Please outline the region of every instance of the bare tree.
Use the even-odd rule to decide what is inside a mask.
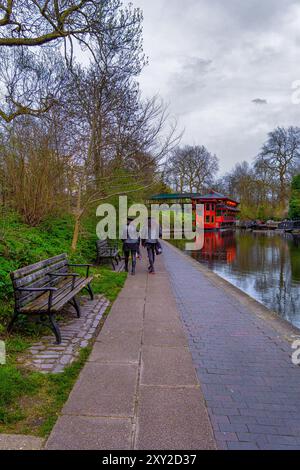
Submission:
[[[6,196],[11,206],[19,212],[26,223],[32,226],[38,225],[44,218],[51,214],[58,213],[65,208],[66,196],[63,177],[70,162],[69,156],[56,154],[51,135],[42,123],[27,117],[26,119],[14,124],[7,136],[0,155],[1,166],[5,179]]]
[[[268,139],[257,158],[256,163],[267,168],[274,176],[278,180],[279,188],[278,198],[280,203],[284,204],[287,202],[288,192],[288,186],[292,176],[299,165],[300,159],[300,128],[296,127],[285,128],[279,127],[268,134]]]
[[[66,0],[62,1],[56,0],[4,0],[0,5],[0,46],[39,46],[56,41],[60,39],[73,38],[87,42],[90,36],[98,35],[102,17],[108,9],[117,4],[120,8],[121,4],[120,0]]]
[[[65,65],[72,70],[75,45],[79,45],[96,62],[109,51],[115,68],[119,67],[124,71],[125,59],[121,65],[122,53],[126,59],[128,68],[134,66],[138,67],[138,60],[143,60],[141,56],[137,57],[140,53],[141,41],[137,38],[141,31],[142,12],[137,8],[133,8],[131,4],[123,8],[122,0],[4,0],[0,5],[0,44],[1,48],[0,65],[2,72],[2,78],[1,89],[4,95],[0,111],[0,116],[5,122],[9,122],[21,115],[40,116],[48,111],[58,99],[57,95],[60,91],[59,83],[53,77],[58,65],[58,60],[63,58],[63,49],[65,58]],[[46,85],[46,76],[51,82],[52,87]],[[53,66],[53,56],[57,66]],[[22,88],[22,100],[19,93]],[[131,54],[124,53],[131,50]]]
[[[138,96],[139,88],[136,79],[147,62],[143,52],[142,41],[142,16],[139,10],[129,6],[122,10],[120,1],[109,1],[110,8],[103,11],[101,19],[101,33],[93,43],[92,63],[89,67],[75,67],[72,74],[73,78],[72,85],[68,95],[69,108],[78,109],[77,113],[85,123],[89,132],[88,155],[86,161],[89,166],[89,170],[94,174],[96,187],[100,178],[104,176],[109,162],[115,158],[118,152],[116,141],[120,142],[125,136],[124,128],[117,129],[118,123],[123,119],[127,126],[131,126],[133,119],[140,105]]]
[[[217,157],[209,152],[204,146],[184,146],[186,147],[176,149],[172,156],[168,159],[165,171],[167,179],[173,187],[181,192],[185,190],[191,192],[200,192],[212,185],[219,168]]]
[[[244,207],[255,206],[259,205],[260,199],[260,194],[254,169],[248,162],[244,161],[235,165],[233,169],[229,172],[216,184],[216,188],[239,201],[241,201]]]
[[[12,122],[16,117],[26,115],[38,117],[49,111],[52,106],[60,102],[65,93],[65,86],[68,80],[68,71],[65,66],[59,51],[52,49],[51,54],[45,49],[41,49],[38,53],[34,53],[25,49],[10,49],[3,46],[0,50],[0,87],[2,99],[1,98],[0,117],[7,123]]]
[[[140,193],[157,184],[161,176],[160,163],[174,148],[180,140],[181,134],[177,132],[176,122],[169,124],[168,115],[162,102],[155,98],[140,104],[136,112],[136,119],[132,119],[130,128],[117,127],[118,132],[112,131],[113,139],[112,147],[114,154],[113,160],[109,151],[105,175],[97,179],[97,185],[89,185],[89,152],[86,156],[86,160],[78,168],[78,178],[77,201],[75,213],[74,235],[71,249],[76,250],[81,221],[88,208],[114,196]]]

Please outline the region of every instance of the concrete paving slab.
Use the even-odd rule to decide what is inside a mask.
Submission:
[[[92,353],[89,359],[90,362],[120,363],[138,363],[140,354],[142,334],[142,330],[138,333],[132,332],[117,331],[115,334],[110,332],[110,333],[104,336],[99,335],[99,339],[95,344]]]
[[[149,322],[145,323],[144,327],[143,344],[146,346],[177,347],[188,347],[188,341],[186,336],[183,330],[182,325],[176,319],[169,322]]]
[[[171,322],[175,320],[179,321],[182,323],[177,309],[172,305],[170,306],[166,305],[162,305],[158,303],[149,302],[145,304],[145,320],[149,322]]]
[[[135,278],[131,278],[131,282],[128,282],[128,289],[124,289],[120,294],[118,298],[119,300],[122,299],[140,299],[144,301],[146,296],[146,291],[147,285],[146,280],[143,280],[143,282],[137,282]]]
[[[170,314],[167,318],[163,316],[162,312],[157,312],[157,315],[152,315],[149,320],[149,315],[145,315],[144,324],[144,329],[148,327],[150,328],[151,326],[165,328],[166,330],[171,328],[174,329],[174,332],[179,331],[184,332],[182,322],[177,314],[175,316],[174,312],[170,312]]]
[[[56,424],[52,434],[47,443],[46,450],[104,450],[108,449],[113,450],[128,450],[131,446],[132,424],[130,419],[116,419],[81,416],[61,416]]]
[[[155,297],[148,297],[145,306],[150,308],[153,309],[158,308],[164,310],[168,310],[172,309],[174,311],[172,312],[177,312],[177,307],[175,299],[171,296],[167,294],[163,295],[163,294],[158,295],[160,296],[156,295]]]
[[[116,343],[124,345],[129,342],[141,344],[141,339],[143,330],[142,328],[138,331],[129,331],[125,328],[108,327],[110,328],[104,328],[98,336],[95,343],[103,343],[107,344]]]
[[[143,312],[144,308],[145,300],[143,299],[137,298],[120,298],[118,297],[113,306],[113,310],[114,312],[119,311],[126,313],[126,312],[130,313],[131,312]]]
[[[135,292],[131,292],[125,293],[122,295],[121,295],[119,300],[132,300],[134,301],[138,299],[139,300],[145,300],[146,294],[145,289],[138,289],[140,290],[135,290]]]
[[[120,330],[130,332],[130,331],[135,332],[142,330],[143,324],[143,314],[134,312],[128,312],[124,313],[118,312],[114,312],[114,316],[108,317],[105,323],[105,326],[99,334],[105,335],[107,331],[117,330],[120,329]]]
[[[0,434],[0,450],[42,450],[44,443],[44,439],[31,436],[22,435],[4,434]]]
[[[114,309],[108,317],[107,320],[107,324],[114,320],[116,321],[131,320],[133,319],[138,320],[143,320],[144,312],[144,307],[141,309],[137,308],[134,304],[130,307],[127,307],[127,304],[125,307],[117,306]],[[124,299],[124,303],[128,301],[128,299]]]
[[[164,281],[168,282],[169,280],[168,274],[167,274],[163,265],[161,264],[159,268],[159,270],[155,275],[151,275],[147,281],[147,285],[155,284],[156,283],[160,281]]]
[[[138,329],[142,329],[144,314],[144,312],[137,311],[131,310],[125,311],[117,310],[113,312],[112,316],[108,318],[105,327],[110,328],[115,328],[118,323],[118,328],[130,330],[130,328]]]
[[[198,384],[195,370],[193,366],[191,356],[188,348],[182,347],[171,348],[163,347],[143,346],[142,351],[141,384],[146,385],[184,386],[194,386]]]
[[[147,293],[146,292],[147,298],[148,302],[149,300],[153,300],[154,303],[161,303],[161,299],[163,298],[163,303],[165,304],[168,302],[172,302],[174,299],[169,283],[167,287],[159,286],[160,285],[154,286],[148,286]],[[163,296],[162,294],[163,291]]]
[[[114,323],[111,323],[108,327],[108,324],[102,329],[100,334],[97,337],[95,341],[97,342],[101,341],[107,342],[111,339],[113,340],[120,337],[124,336],[124,337],[132,334],[135,335],[141,335],[143,330],[142,325],[143,324],[140,324],[140,328],[138,328],[138,324],[139,323],[135,322],[136,329],[131,329],[132,322],[130,322],[130,326],[125,325],[125,324],[117,328],[116,328]]]
[[[215,445],[211,426],[201,391],[198,389],[191,389],[146,387],[142,386],[140,391],[138,417],[138,422],[135,448],[141,450],[169,450],[204,450],[215,449]]]
[[[63,414],[69,414],[108,417],[129,417],[133,416],[134,410],[134,402],[137,374],[137,365],[127,364],[101,364],[89,362],[84,368],[72,392],[68,401],[63,409]]]
[[[160,263],[160,265],[157,265],[158,269],[158,271],[156,271],[155,275],[151,275],[147,281],[147,285],[151,284],[155,284],[159,280],[164,280],[169,281],[168,273],[165,270],[164,264]]]
[[[113,305],[112,309],[106,321],[101,333],[105,332],[107,328],[108,329],[113,329],[116,331],[119,329],[124,329],[130,331],[134,328],[142,329],[142,326],[144,314],[144,302],[139,299],[131,299],[123,298]]]

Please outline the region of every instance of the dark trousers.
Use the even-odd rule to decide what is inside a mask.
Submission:
[[[146,244],[147,251],[148,255],[149,263],[149,270],[150,272],[154,272],[155,254],[155,244]]]
[[[132,272],[135,272],[136,264],[136,260],[137,252],[136,250],[132,250],[124,249],[125,263],[125,268],[126,272],[128,272],[128,268],[130,255],[131,255],[132,261]]]

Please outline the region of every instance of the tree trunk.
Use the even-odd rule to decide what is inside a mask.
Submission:
[[[74,228],[73,235],[72,244],[71,248],[73,252],[76,252],[78,242],[80,226],[80,215],[77,215],[76,213]]]
[[[82,181],[80,181],[79,185],[77,201],[77,205],[75,213],[75,221],[73,235],[72,243],[71,248],[74,253],[76,251],[79,237],[81,217],[84,211],[81,207],[81,197],[82,185]]]

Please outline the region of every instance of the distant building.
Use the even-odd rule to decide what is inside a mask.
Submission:
[[[183,193],[159,194],[151,197],[150,201],[162,204],[165,203],[176,203],[183,204],[188,202],[193,204],[194,212],[197,204],[204,204],[204,224],[205,230],[219,230],[224,228],[235,227],[238,213],[239,213],[239,202],[236,201],[220,193],[212,191],[207,194],[203,195],[196,193]]]

